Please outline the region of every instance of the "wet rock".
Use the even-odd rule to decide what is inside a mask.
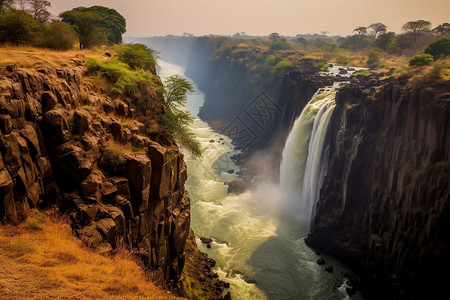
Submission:
[[[330,272],[328,273],[332,273],[334,269],[333,266],[329,265],[330,266],[325,267],[325,271]]]
[[[203,244],[208,244],[213,242],[212,238],[202,237],[200,239]]]
[[[324,265],[325,263],[325,259],[324,258],[320,258],[315,262],[319,265]]]

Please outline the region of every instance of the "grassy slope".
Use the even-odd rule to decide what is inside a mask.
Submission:
[[[52,220],[47,221],[42,230],[34,229],[27,223],[17,226],[0,226],[0,299],[26,299],[31,296],[37,299],[180,299],[161,289],[147,280],[144,272],[133,259],[127,251],[121,249],[115,257],[106,257],[81,246],[81,242],[72,235],[70,227],[61,220],[53,218]]]

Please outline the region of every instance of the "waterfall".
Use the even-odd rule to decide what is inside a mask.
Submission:
[[[329,147],[326,139],[326,135],[329,121],[335,106],[335,97],[336,91],[327,91],[317,92],[305,107],[299,117],[295,122],[286,142],[282,155],[282,162],[280,168],[280,186],[283,192],[283,202],[288,212],[298,221],[305,224],[309,224],[314,213],[314,206],[318,198],[325,174],[327,168]]]

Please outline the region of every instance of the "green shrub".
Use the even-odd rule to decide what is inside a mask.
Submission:
[[[270,49],[273,50],[277,51],[280,50],[290,50],[294,48],[287,42],[285,41],[279,41],[281,42],[276,42],[271,45]]]
[[[444,68],[443,64],[437,63],[436,62],[433,66],[433,67],[429,72],[428,74],[431,79],[438,79],[442,78],[442,71]]]
[[[47,48],[58,50],[68,50],[73,48],[74,44],[78,42],[78,39],[72,27],[64,22],[54,20],[46,27],[41,36],[36,43],[37,46]]]
[[[441,37],[435,41],[429,44],[425,50],[425,53],[431,55],[435,58],[433,59],[445,58],[450,55],[450,37],[444,36],[442,37]]]
[[[346,56],[338,56],[336,59],[337,63],[341,65],[347,65],[349,62],[349,58]]]
[[[317,69],[321,71],[327,72],[329,69],[328,70],[328,65],[324,62],[317,62],[316,64],[315,62],[313,66]]]
[[[39,37],[39,35],[43,32],[44,28],[43,24],[37,21],[29,14],[24,11],[20,10],[11,9],[8,13],[0,14],[0,42],[7,43],[12,43],[18,45],[24,43],[30,43]]]
[[[132,72],[127,64],[114,60],[102,62],[98,61],[100,60],[89,58],[86,63],[89,73],[95,74],[107,79],[112,84],[111,93],[116,94],[122,94],[130,95],[138,91],[146,86],[156,86],[157,82],[157,78],[141,69]]]
[[[409,64],[409,66],[428,66],[432,64],[434,60],[432,55],[428,54],[418,54],[420,55],[416,55],[410,59]]]
[[[386,68],[387,66],[388,65],[384,62],[382,62],[376,67],[379,69]]]
[[[132,70],[136,70],[141,69],[150,71],[155,72],[156,68],[156,61],[154,60],[158,58],[156,51],[142,44],[130,44],[121,46],[118,50],[118,55],[119,61],[127,64]]]
[[[287,58],[283,58],[280,62],[278,62],[272,70],[271,72],[273,76],[277,77],[281,77],[285,72],[293,68],[293,64]]]
[[[380,62],[381,56],[383,52],[384,51],[378,48],[372,48],[369,52],[367,63],[368,66],[374,66],[379,64]]]

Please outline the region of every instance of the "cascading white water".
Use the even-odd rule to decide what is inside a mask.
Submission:
[[[318,199],[320,190],[325,174],[328,162],[328,151],[329,146],[325,138],[330,118],[335,107],[335,98],[336,90],[317,92],[303,110],[300,116],[295,122],[286,142],[282,157],[282,162],[280,168],[280,183],[284,196],[283,201],[287,212],[298,221],[305,224],[309,224],[311,219],[314,214],[314,205]]]

